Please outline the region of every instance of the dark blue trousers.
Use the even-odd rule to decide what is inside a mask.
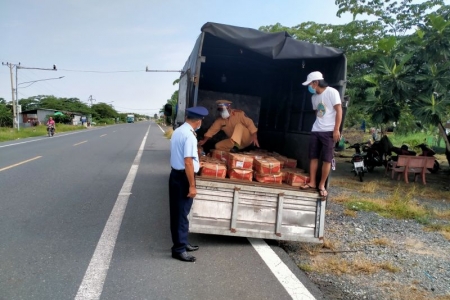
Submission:
[[[170,174],[169,183],[170,220],[170,225],[172,240],[173,242],[172,253],[181,253],[186,251],[186,247],[188,244],[188,238],[189,222],[187,217],[191,209],[193,202],[193,198],[188,198],[187,196],[189,192],[189,183],[186,175],[184,171],[182,172],[172,170]]]

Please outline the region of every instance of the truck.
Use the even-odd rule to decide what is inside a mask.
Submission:
[[[309,171],[308,147],[309,137],[315,116],[311,101],[311,95],[302,84],[311,71],[321,71],[329,85],[340,91],[344,117],[349,99],[344,97],[346,84],[347,62],[344,53],[340,50],[294,39],[287,32],[267,33],[253,29],[208,22],[202,26],[200,34],[188,59],[181,72],[179,84],[179,96],[175,114],[174,127],[181,125],[185,119],[185,108],[195,106],[204,106],[210,111],[197,135],[200,139],[217,116],[215,100],[226,99],[233,102],[232,107],[243,110],[254,122],[258,129],[258,138],[261,148],[296,159],[299,168]],[[247,182],[196,176],[197,193],[189,217],[189,232],[317,243],[323,243],[327,199],[322,199],[316,191],[306,191],[284,184],[264,184],[256,182]]]
[[[134,114],[128,114],[126,118],[127,123],[134,123],[135,118]]]

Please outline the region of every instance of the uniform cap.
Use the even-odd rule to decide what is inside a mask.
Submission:
[[[307,79],[306,81],[301,84],[305,86],[306,86],[310,84],[313,81],[324,80],[322,73],[317,71],[315,71],[308,74]]]
[[[218,105],[230,105],[232,102],[228,100],[217,100],[216,103]]]
[[[186,110],[188,119],[189,118],[197,118],[201,119],[206,116],[207,116],[209,112],[208,111],[205,107],[201,106],[197,106],[195,107],[187,108]]]

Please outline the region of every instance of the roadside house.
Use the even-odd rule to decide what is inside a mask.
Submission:
[[[19,122],[21,127],[26,127],[31,126],[34,124],[45,124],[47,120],[47,116],[55,114],[57,112],[61,112],[70,115],[72,118],[72,124],[75,125],[81,124],[81,118],[83,115],[82,113],[72,112],[68,112],[59,110],[49,109],[35,109],[31,110],[25,111],[19,114]]]

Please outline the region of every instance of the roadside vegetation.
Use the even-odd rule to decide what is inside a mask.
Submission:
[[[116,111],[112,105],[101,102],[94,104],[90,106],[76,98],[60,98],[50,95],[39,95],[21,99],[17,102],[22,106],[22,111],[26,111],[38,109],[46,109],[57,110],[59,114],[49,115],[47,117],[52,116],[56,123],[57,132],[85,129],[81,126],[71,125],[74,114],[84,116],[89,120],[92,125],[99,126],[109,125],[119,123],[125,123],[127,114]],[[11,102],[7,102],[4,98],[0,98],[0,142],[22,138],[38,136],[46,134],[46,130],[45,126],[21,127],[19,131],[13,128],[13,111]],[[135,115],[136,120],[150,118],[147,116],[130,112]]]
[[[42,125],[32,127],[22,128],[18,131],[17,129],[10,128],[0,127],[0,142],[21,139],[30,137],[34,137],[43,136],[47,135],[47,126]],[[82,130],[87,128],[83,126],[77,126],[61,124],[57,124],[55,134],[69,131]]]
[[[427,230],[440,232],[446,239],[450,240],[450,210],[438,210],[427,204],[421,204],[421,199],[425,199],[437,201],[448,201],[450,192],[446,190],[437,189],[433,186],[413,185],[395,184],[389,179],[384,179],[362,183],[344,178],[333,179],[332,184],[338,186],[348,191],[335,196],[330,200],[345,206],[344,215],[351,217],[356,217],[358,211],[369,211],[377,213],[381,216],[388,218],[414,220],[421,224],[425,225],[425,229]]]

